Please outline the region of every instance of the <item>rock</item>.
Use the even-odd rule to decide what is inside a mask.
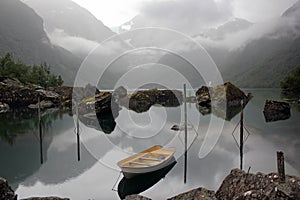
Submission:
[[[284,120],[289,118],[291,116],[290,107],[289,103],[285,102],[276,101],[270,100],[266,100],[265,102],[264,111],[263,111],[266,122],[276,121],[280,120]]]
[[[39,103],[33,104],[31,104],[27,107],[33,109],[38,109],[39,105],[40,107],[40,109],[44,109],[51,108],[55,106],[53,102],[49,101],[46,101],[44,100],[40,102],[40,105],[37,104]]]
[[[0,199],[3,200],[17,200],[17,196],[12,189],[8,184],[8,183],[5,179],[0,177]]]
[[[243,171],[238,169],[233,169],[230,173],[224,180],[222,184],[216,193],[216,198],[224,200],[238,200],[271,199],[285,200],[292,199],[299,199],[300,195],[300,179],[296,177],[292,176],[286,175],[286,182],[283,184],[279,182],[278,175],[277,173],[264,174],[260,173],[255,174],[247,173]]]
[[[235,115],[241,111],[241,103],[243,99],[243,107],[247,104],[252,97],[252,94],[250,93],[247,95],[237,87],[229,82],[224,83],[224,84],[216,86],[212,88],[208,88],[207,86],[203,86],[196,91],[196,96],[197,102],[196,106],[200,113],[204,115],[212,112],[213,114],[226,120],[231,120]]]
[[[170,198],[167,200],[217,200],[216,196],[214,191],[205,189],[205,188],[200,187],[196,189],[194,189],[192,190],[181,194]]]
[[[16,85],[5,84],[0,86],[0,101],[7,104],[12,108],[18,108],[27,107],[29,104],[36,103],[38,98],[39,93],[33,88],[28,87],[20,84]]]
[[[178,125],[176,124],[172,126],[171,129],[171,130],[176,131],[181,131],[185,129],[185,126],[183,125]],[[187,129],[190,130],[194,128],[192,124],[187,124]]]
[[[149,90],[146,90],[138,91],[134,93],[129,96],[129,109],[134,110],[134,111],[139,113],[148,111],[152,105],[157,104],[168,107],[174,107],[179,106],[182,102],[183,97],[181,92],[176,90],[162,90],[153,89]]]
[[[176,124],[172,126],[171,129],[171,130],[178,131],[179,131],[181,127],[178,125]]]
[[[118,101],[118,100],[127,96],[127,90],[122,86],[118,87],[118,88],[114,90],[113,95],[114,99]]]
[[[53,91],[57,93],[60,97],[60,105],[63,107],[71,108],[72,106],[72,101],[73,87],[65,86],[61,86],[53,88]]]
[[[97,88],[96,86],[93,86],[89,84],[88,84],[84,87],[74,87],[72,91],[73,99],[77,101],[80,101],[87,98],[92,97],[99,94],[100,92]]]
[[[212,108],[210,104],[202,106],[197,103],[195,105],[198,111],[203,115],[211,114],[212,110]]]
[[[119,107],[118,106],[112,99],[112,94],[108,92],[101,92],[95,95],[95,96],[84,99],[83,99],[79,105],[79,114],[82,115],[89,113],[95,113],[98,115],[104,115],[110,113],[115,113],[119,111]]]
[[[118,116],[120,108],[118,104],[112,99],[112,94],[108,92],[101,92],[92,97],[90,97],[82,100],[78,107],[79,115],[80,120],[85,124],[92,127],[102,131],[107,134],[111,133],[114,129],[116,125],[115,118]],[[92,116],[94,117],[89,117]]]
[[[32,104],[36,104],[38,101],[38,97],[40,97],[40,100],[49,101],[51,101],[53,105],[49,106],[51,107],[56,106],[60,106],[61,104],[61,96],[57,93],[55,91],[47,90],[44,89],[39,86],[38,86],[31,84],[24,84],[17,80],[18,79],[13,79],[5,78],[1,77],[3,78],[0,78],[0,102],[5,103],[9,105],[9,107],[16,109],[25,108]]]
[[[65,198],[55,197],[29,197],[31,198],[21,199],[22,200],[71,200],[69,198]]]
[[[182,92],[181,92],[177,90],[157,90],[155,96],[156,94],[156,104],[159,104],[163,106],[170,107],[174,107],[178,106],[182,103],[183,97]]]
[[[199,106],[204,107],[210,106],[211,100],[209,88],[207,86],[203,86],[197,90],[196,93],[196,99]]]
[[[9,111],[9,105],[5,103],[0,102],[0,113],[4,113]]]
[[[149,95],[141,92],[137,92],[137,93],[131,96],[129,100],[129,107],[132,111],[133,110],[138,113],[145,112],[149,110],[152,105],[153,105],[155,101],[153,101]]]
[[[135,195],[137,194],[133,195],[129,195],[125,197],[125,200],[152,200],[150,198],[139,195]]]
[[[35,91],[39,92],[40,95],[46,98],[53,99],[58,99],[60,97],[57,93],[53,91],[48,91],[43,89],[39,89]]]
[[[229,82],[227,82],[222,85],[219,85],[213,88],[211,94],[211,99],[213,103],[219,105],[223,104],[227,107],[240,107],[241,105],[241,101],[243,100],[245,105],[246,104],[247,104],[249,100],[250,100],[252,96],[250,92],[247,96],[246,94],[237,87],[231,83]]]
[[[0,83],[4,84],[13,85],[22,85],[22,83],[16,78],[2,77],[0,77]]]

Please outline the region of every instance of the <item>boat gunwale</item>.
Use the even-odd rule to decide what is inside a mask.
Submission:
[[[145,168],[149,168],[160,165],[165,162],[169,160],[174,154],[176,149],[175,147],[165,148],[157,145],[139,153],[133,155],[120,161],[117,163],[119,167],[123,170],[123,169],[127,169],[132,168],[130,169],[137,168],[135,169]],[[146,155],[150,153],[152,154],[165,155],[167,156],[164,159],[150,162],[150,163],[145,162],[145,165],[133,166],[128,166],[128,164],[130,161],[134,161],[133,162]],[[159,153],[159,152],[161,149],[166,150],[168,150],[168,152],[162,153],[164,152]],[[151,163],[156,162],[153,164]],[[157,154],[156,152],[157,150]]]

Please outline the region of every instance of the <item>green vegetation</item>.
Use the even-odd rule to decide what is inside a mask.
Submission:
[[[294,92],[300,92],[300,67],[297,68],[288,75],[281,83],[281,87],[282,89],[287,90]]]
[[[4,57],[0,58],[0,76],[5,77],[13,78],[17,78],[19,80],[24,83],[29,83],[39,85],[46,88],[51,87],[61,86],[63,83],[63,81],[60,75],[58,76],[55,75],[50,72],[50,68],[46,63],[39,65],[41,66],[34,65],[32,66],[26,65],[20,62],[15,62],[11,54],[7,53]]]

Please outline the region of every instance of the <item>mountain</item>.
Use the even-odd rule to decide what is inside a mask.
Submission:
[[[280,29],[273,33],[265,35],[265,36],[250,42],[243,48],[230,53],[222,63],[220,63],[224,79],[232,81],[241,87],[279,87],[281,82],[288,73],[300,65],[300,22],[299,18],[300,8],[300,0],[283,13],[280,19],[284,25],[281,25]]]
[[[25,3],[31,7],[44,19],[46,31],[51,34],[53,32],[57,29],[63,30],[67,34],[71,36],[81,37],[90,40],[100,42],[106,39],[110,36],[114,34],[113,32],[100,21],[93,16],[89,11],[70,0],[24,0]]]
[[[300,1],[298,0],[294,5],[286,10],[282,15],[284,17],[292,17],[299,16],[300,14],[299,12],[300,8]]]
[[[16,59],[27,64],[41,64],[45,62],[51,66],[51,71],[62,76],[66,84],[72,84],[78,68],[80,64],[80,60],[72,54],[63,48],[52,45],[43,27],[43,20],[30,7],[18,0],[0,0],[0,23],[2,28],[0,30],[0,56],[2,56],[8,52],[12,53],[15,59]]]

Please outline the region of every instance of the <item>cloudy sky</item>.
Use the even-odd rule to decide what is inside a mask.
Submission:
[[[234,16],[246,19],[252,22],[262,22],[279,16],[290,6],[298,0],[125,0],[72,0],[86,8],[107,26],[112,27],[118,26],[139,14],[145,15],[152,18],[163,18],[167,24],[171,21],[176,22],[179,20],[186,20],[188,23],[191,20],[195,20],[195,16],[197,16],[197,23],[209,23],[213,25],[216,23],[220,23],[227,18]]]

